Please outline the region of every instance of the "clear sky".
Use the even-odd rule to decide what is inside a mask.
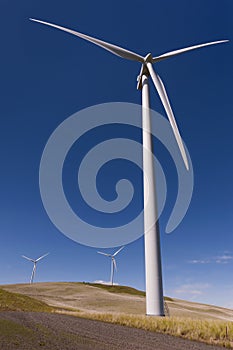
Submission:
[[[140,104],[140,92],[136,90],[136,80],[140,67],[138,63],[123,60],[68,34],[29,21],[29,16],[65,26],[127,48],[142,55],[152,52],[153,56],[175,49],[210,41],[229,39],[229,43],[206,48],[178,56],[157,64],[156,69],[164,80],[184,140],[191,156],[194,173],[194,189],[192,201],[186,216],[177,229],[171,234],[165,234],[165,228],[176,197],[177,177],[171,158],[161,150],[157,156],[164,166],[168,187],[166,206],[160,220],[164,283],[165,294],[173,297],[233,307],[233,284],[232,280],[233,264],[233,195],[232,132],[233,126],[232,109],[232,72],[233,52],[232,48],[233,32],[232,24],[233,4],[231,0],[188,1],[183,0],[133,1],[53,1],[10,1],[3,0],[1,4],[1,100],[1,157],[0,284],[28,282],[32,267],[29,262],[21,258],[22,254],[35,258],[49,251],[49,256],[39,263],[35,281],[81,281],[110,280],[110,260],[96,253],[96,249],[76,243],[57,230],[48,217],[41,200],[39,186],[39,166],[43,150],[52,132],[69,116],[87,107],[106,102],[127,102]],[[139,238],[119,253],[116,283],[145,289],[143,238]],[[136,202],[131,208],[136,214],[141,204],[141,171],[135,175],[134,168],[121,163],[119,167],[113,165],[113,176],[117,174],[123,178],[132,176],[138,187]],[[75,169],[73,175],[64,174],[64,185],[71,204],[75,205],[73,190]],[[105,198],[111,200],[111,186],[105,189],[107,179],[112,177],[109,169],[103,176],[102,186],[100,172],[98,188]],[[166,115],[156,94],[152,88],[151,95],[152,108],[160,113]],[[68,168],[76,162],[74,154],[69,155]],[[90,142],[99,142],[99,136],[91,135]],[[82,206],[83,214],[88,221],[89,215]],[[127,176],[123,174],[124,170],[130,172]],[[114,252],[114,248],[104,251]],[[140,139],[140,134],[134,137]]]

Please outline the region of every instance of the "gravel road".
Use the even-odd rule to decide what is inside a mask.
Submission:
[[[0,350],[36,350],[40,349],[49,350],[135,350],[199,350],[215,350],[223,349],[222,347],[212,346],[162,334],[107,323],[98,321],[83,319],[71,316],[55,314],[24,312],[0,312]]]

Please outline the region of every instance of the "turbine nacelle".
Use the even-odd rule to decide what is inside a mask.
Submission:
[[[153,63],[153,57],[151,53],[148,53],[144,58],[144,63],[142,64],[140,72],[137,78],[137,89],[140,90],[142,89],[142,76],[145,75],[149,77],[150,73],[149,72],[146,64],[149,63]]]

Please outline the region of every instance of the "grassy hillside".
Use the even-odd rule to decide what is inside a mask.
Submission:
[[[123,293],[132,295],[145,296],[145,292],[143,291],[138,290],[134,288],[126,286],[113,285],[109,285],[97,283],[91,283],[83,282],[84,285],[87,285],[103,289],[109,292],[114,293]]]
[[[150,317],[145,316],[145,293],[132,288],[124,286],[111,286],[98,284],[82,283],[72,283],[65,282],[61,283],[36,283],[32,285],[28,284],[2,286],[0,290],[0,311],[19,311],[56,312],[69,314],[80,317],[87,318],[139,328],[147,330],[165,333],[189,339],[203,341],[208,343],[222,345],[226,347],[233,347],[233,310],[207,305],[168,298],[167,301],[171,317],[168,318]],[[0,320],[0,331],[9,329],[9,324]],[[25,332],[22,328],[20,332]],[[12,326],[13,331],[15,326]]]
[[[144,291],[138,290],[134,288],[126,286],[114,285],[109,285],[97,283],[93,283],[83,282],[83,284],[88,285],[106,290],[111,293],[123,293],[133,295],[141,296],[145,297],[146,295],[146,293]],[[173,301],[173,299],[165,296],[164,299],[166,301]]]
[[[8,291],[1,289],[0,290],[0,311],[26,311],[45,312],[49,312],[53,311],[53,308],[45,303],[39,300],[37,300],[28,296],[17,293],[8,292]]]
[[[74,312],[79,311],[84,312],[107,313],[122,313],[138,315],[145,315],[145,293],[130,287],[122,286],[112,286],[99,284],[66,282],[61,282],[57,283],[45,283],[23,284],[2,286],[2,289],[26,295],[41,301],[53,307],[69,310]],[[215,306],[196,303],[170,298],[166,298],[166,302],[169,308],[170,316],[203,319],[208,319],[229,321],[233,321],[233,310],[228,309]]]

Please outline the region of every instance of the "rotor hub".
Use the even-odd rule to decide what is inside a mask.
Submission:
[[[144,62],[147,63],[153,63],[153,57],[151,53],[148,53],[144,58]]]

